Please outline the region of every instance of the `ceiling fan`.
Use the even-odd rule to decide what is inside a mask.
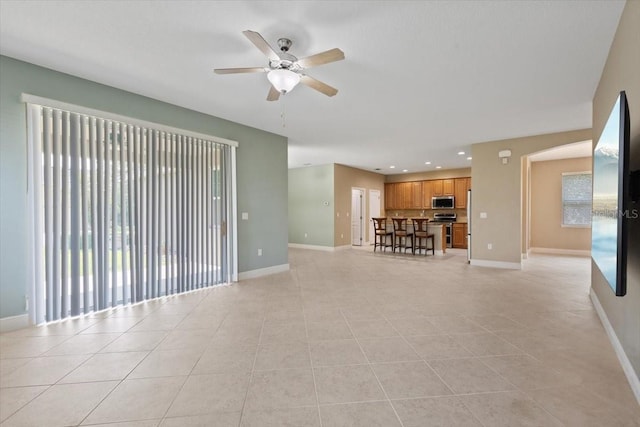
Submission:
[[[275,51],[258,32],[247,30],[242,33],[261,51],[269,58],[269,67],[233,68],[215,69],[214,72],[218,74],[259,73],[265,72],[271,85],[267,98],[268,101],[277,101],[280,96],[290,92],[299,82],[328,96],[333,96],[337,94],[338,90],[324,83],[305,74],[304,71],[308,68],[345,59],[344,52],[337,48],[332,49],[313,55],[299,59],[288,52],[292,44],[291,40],[284,37],[277,40],[280,52]]]

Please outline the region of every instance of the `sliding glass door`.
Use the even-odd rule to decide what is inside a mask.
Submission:
[[[197,289],[231,281],[234,274],[232,226],[234,213],[233,190],[236,147],[210,139],[60,109],[28,104],[29,137],[31,144],[31,199],[33,219],[33,292],[36,303],[34,320],[39,323]]]

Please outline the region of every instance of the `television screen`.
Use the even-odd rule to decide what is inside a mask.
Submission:
[[[628,185],[626,176],[628,172],[625,167],[625,159],[629,145],[628,109],[624,92],[621,92],[614,106],[594,151],[593,158],[593,203],[592,226],[592,258],[617,296],[623,296],[626,292],[626,278],[625,274],[626,260],[625,212],[624,187]]]

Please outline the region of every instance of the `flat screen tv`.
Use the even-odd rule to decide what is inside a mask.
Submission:
[[[595,148],[593,156],[593,202],[592,225],[592,258],[616,296],[624,296],[626,292],[626,267],[629,209],[629,182],[630,178],[629,163],[630,137],[629,111],[625,92],[621,91],[618,97]]]

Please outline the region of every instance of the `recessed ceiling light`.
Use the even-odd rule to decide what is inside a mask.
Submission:
[[[441,169],[441,166],[436,166],[436,169]]]
[[[466,160],[472,160],[472,157],[470,156],[466,158],[468,159]]]
[[[425,165],[430,165],[431,163],[432,162],[429,161],[425,162]]]
[[[458,155],[463,155],[466,153],[464,151],[460,151],[459,150]]]
[[[408,170],[407,169],[403,169],[403,172],[408,172]]]
[[[396,166],[392,165],[391,164],[390,169],[394,169],[395,167]]]

